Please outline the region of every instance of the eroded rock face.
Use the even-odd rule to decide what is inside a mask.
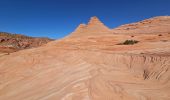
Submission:
[[[44,46],[32,49],[23,50],[6,56],[0,57],[0,100],[44,100],[169,100],[170,98],[170,34],[166,33],[162,34],[162,36],[158,36],[157,34],[134,34],[133,38],[130,34],[109,34],[102,33],[99,35],[95,35],[87,34],[82,36],[83,32],[82,32],[81,28],[84,29],[88,25],[80,25],[77,31],[81,32],[73,37],[74,33],[70,36],[61,40],[58,40],[51,42]],[[133,40],[139,40],[139,43],[132,45],[116,45],[119,43],[126,40]]]

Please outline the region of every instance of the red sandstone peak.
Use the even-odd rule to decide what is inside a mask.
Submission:
[[[87,25],[83,24],[80,24],[76,29],[71,35],[72,36],[85,36],[94,35],[109,33],[110,31],[110,29],[103,24],[96,16],[92,17],[91,16],[90,20]]]

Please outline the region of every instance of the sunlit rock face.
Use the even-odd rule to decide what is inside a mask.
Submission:
[[[82,24],[69,36],[63,39],[50,42],[43,46],[32,49],[24,50],[5,56],[0,57],[0,100],[169,100],[170,98],[170,36],[169,32],[159,33],[147,33],[139,34],[137,33],[133,34],[125,33],[114,34],[106,27],[104,28],[102,23],[95,17],[86,25]],[[136,40],[140,42],[132,45],[121,45],[119,44],[127,40]],[[96,30],[97,26],[103,27],[104,32],[98,33],[100,29]],[[162,21],[160,27],[167,27],[161,25],[168,23],[167,21]],[[99,23],[95,25],[92,23]],[[107,29],[108,33],[105,33]],[[164,20],[163,16],[162,20]],[[85,32],[89,31],[89,33]]]

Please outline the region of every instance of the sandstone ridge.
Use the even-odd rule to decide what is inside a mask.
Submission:
[[[170,16],[159,16],[155,17],[144,20],[134,23],[122,25],[116,28],[112,29],[112,32],[115,33],[120,33],[118,34],[127,33],[133,33],[137,34],[135,33],[150,34],[155,34],[166,33],[170,32]]]

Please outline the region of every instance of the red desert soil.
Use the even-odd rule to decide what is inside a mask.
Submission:
[[[113,29],[108,28],[96,17],[92,17],[90,21],[87,25],[81,25],[71,34],[63,39],[54,41],[40,47],[36,48],[19,51],[5,56],[0,57],[0,100],[170,100],[170,16],[162,16],[160,17],[156,17],[136,23],[130,24]],[[118,45],[127,40],[136,40],[140,42],[133,45]]]

